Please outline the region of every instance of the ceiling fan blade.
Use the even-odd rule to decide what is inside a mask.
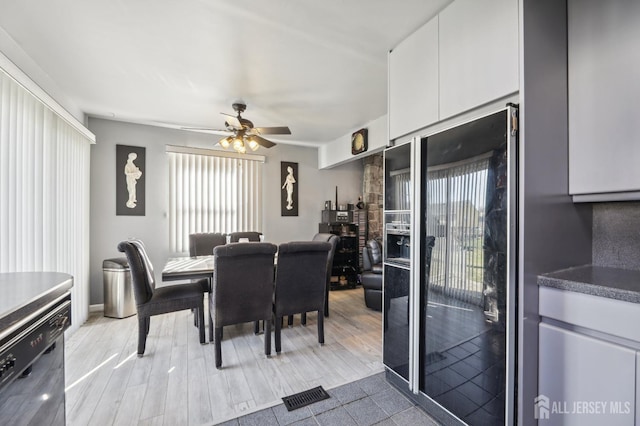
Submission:
[[[289,127],[285,126],[279,126],[275,127],[259,127],[253,128],[253,131],[257,134],[275,134],[290,135],[291,133]]]
[[[242,124],[241,123],[237,117],[229,114],[224,113],[220,113],[226,116],[226,123],[235,128],[241,129],[242,128]]]
[[[180,129],[184,130],[188,130],[207,131],[216,132],[233,133],[227,129],[208,128],[200,127],[186,127],[182,126],[184,127],[180,127]]]
[[[253,138],[257,143],[265,148],[270,148],[276,145],[275,143],[268,140],[257,135],[252,135],[251,138]]]

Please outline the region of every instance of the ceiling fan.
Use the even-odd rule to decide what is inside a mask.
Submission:
[[[246,106],[243,102],[237,101],[231,105],[237,115],[222,113],[221,114],[226,116],[225,126],[225,130],[215,129],[209,129],[197,128],[197,130],[210,130],[228,132],[232,134],[222,139],[218,143],[225,149],[232,147],[238,152],[242,153],[246,153],[247,147],[253,151],[257,150],[261,146],[269,148],[277,144],[261,136],[262,135],[288,135],[292,133],[287,126],[267,127],[255,127],[251,121],[242,117],[241,114],[246,110]],[[183,128],[186,129],[196,129],[194,128]]]

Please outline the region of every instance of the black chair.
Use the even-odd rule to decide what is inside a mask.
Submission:
[[[293,242],[280,244],[278,251],[278,263],[276,272],[275,289],[273,308],[275,324],[275,347],[278,354],[281,350],[281,330],[283,317],[296,314],[317,311],[318,342],[324,344],[324,307],[326,288],[327,258],[332,245],[327,242],[311,241],[309,242]]]
[[[200,343],[205,344],[204,301],[204,293],[209,284],[206,279],[193,283],[178,284],[156,288],[153,268],[142,242],[138,240],[121,241],[118,245],[118,250],[125,253],[130,268],[133,288],[138,317],[138,357],[144,356],[147,336],[149,331],[151,316],[189,309],[194,309],[198,319],[197,323],[199,332]]]
[[[274,280],[274,258],[277,248],[273,243],[240,243],[219,246],[214,249],[214,267],[212,289],[209,300],[209,339],[214,341],[216,369],[222,366],[221,349],[222,327],[247,322],[263,320],[265,325],[265,354],[270,357],[271,351],[271,329],[272,307]]]
[[[260,232],[247,231],[245,232],[233,232],[229,234],[230,236],[230,242],[238,242],[242,238],[247,238],[249,242],[260,242],[260,238],[263,234]]]
[[[329,316],[329,300],[330,280],[332,271],[333,261],[335,250],[339,240],[339,237],[334,234],[328,233],[316,233],[311,241],[319,241],[328,242],[332,245],[328,255],[327,264],[326,289],[325,299],[324,314],[325,318]],[[301,313],[301,324],[306,325],[306,313]],[[293,325],[293,315],[288,316],[288,324],[289,326]]]
[[[326,291],[325,299],[324,316],[327,317],[329,316],[329,299],[330,281],[332,272],[333,260],[336,248],[337,245],[340,239],[337,235],[329,233],[318,233],[313,237],[312,241],[322,241],[329,242],[331,245],[327,261]]]
[[[363,272],[361,276],[362,286],[364,290],[365,305],[372,310],[382,311],[382,294],[383,284],[382,250],[378,240],[373,239],[368,241],[362,250],[363,260]]]
[[[210,255],[213,255],[213,249],[218,246],[226,244],[226,234],[220,233],[195,233],[189,235],[189,252],[191,257]]]

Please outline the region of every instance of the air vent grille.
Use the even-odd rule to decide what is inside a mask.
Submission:
[[[282,399],[288,411],[292,411],[322,400],[330,398],[329,394],[321,386],[308,390],[292,395],[284,397]]]

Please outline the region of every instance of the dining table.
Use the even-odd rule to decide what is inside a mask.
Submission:
[[[211,288],[211,283],[213,278],[214,264],[214,255],[206,255],[208,256],[186,257],[182,257],[170,258],[167,262],[162,272],[162,281],[189,280],[205,278],[209,280],[209,288]]]
[[[190,280],[206,278],[209,282],[209,290],[213,280],[214,264],[214,255],[204,255],[206,256],[186,257],[180,257],[170,258],[165,265],[162,274],[162,281]],[[277,252],[274,258],[274,266],[277,266]]]

